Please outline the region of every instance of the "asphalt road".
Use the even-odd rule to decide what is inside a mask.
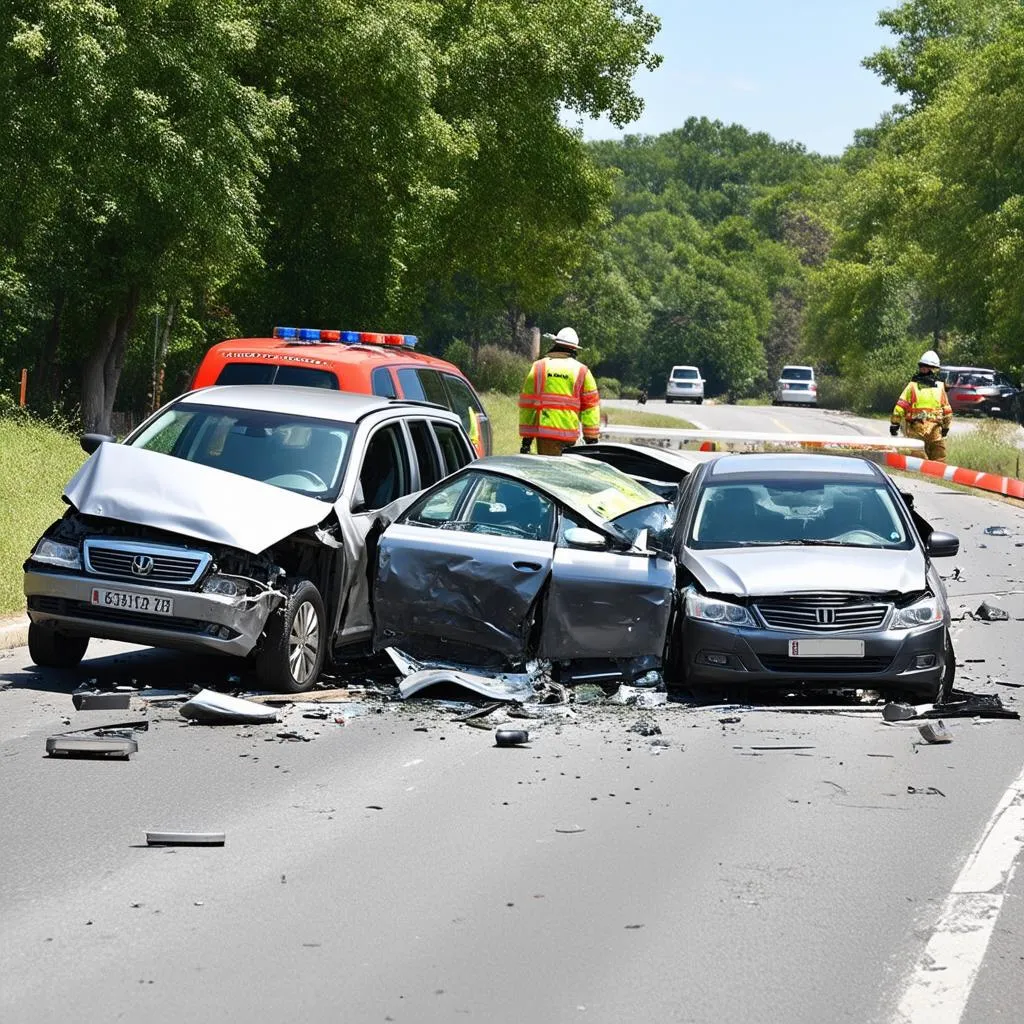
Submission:
[[[43,757],[46,737],[58,731],[136,715],[73,712],[68,692],[87,677],[174,687],[224,680],[232,665],[96,642],[79,673],[36,671],[23,648],[0,655],[0,764],[3,774],[0,858],[0,1020],[27,1024],[61,1019],[174,1021],[603,1021],[777,1022],[1017,1021],[1024,1001],[1024,877],[1011,877],[1019,844],[1023,749],[1021,722],[955,720],[949,746],[923,746],[913,725],[886,726],[875,713],[816,715],[671,707],[651,711],[581,704],[572,718],[531,722],[528,748],[497,749],[490,733],[454,722],[454,710],[428,702],[331,708],[346,724],[293,717],[283,726],[188,726],[172,707],[150,710],[138,753],[128,762],[65,761]],[[1024,569],[1019,568],[1024,512],[994,501],[913,482],[920,510],[962,537],[962,554],[945,567],[955,610],[994,600],[1014,617],[1009,622],[957,624],[955,636],[962,685],[1024,704]],[[225,831],[223,848],[146,848],[143,833],[157,828]],[[662,735],[646,738],[628,730],[642,716],[655,719]],[[281,729],[298,729],[310,742],[281,741]],[[984,534],[989,525],[1007,526],[1010,537]]]

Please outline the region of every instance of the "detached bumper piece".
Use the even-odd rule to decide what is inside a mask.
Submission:
[[[46,741],[46,754],[52,757],[91,758],[107,758],[128,760],[130,755],[138,751],[138,745],[135,739],[119,735],[110,735],[93,734],[74,734],[51,736]]]

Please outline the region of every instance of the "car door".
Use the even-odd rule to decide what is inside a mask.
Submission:
[[[373,594],[375,647],[395,646],[421,657],[445,647],[451,651],[451,660],[465,660],[464,651],[485,652],[515,659],[526,657],[539,598],[550,576],[554,554],[555,503],[523,482],[495,474],[469,469],[427,491],[400,519],[385,530],[380,540]]]
[[[394,419],[372,429],[361,448],[354,452],[343,495],[349,506],[342,509],[339,518],[344,535],[348,562],[334,626],[338,642],[343,644],[366,638],[373,632],[370,604],[370,565],[374,564],[377,540],[383,527],[382,509],[415,492],[417,477],[413,472],[413,454],[409,450],[408,435],[401,420]]]
[[[664,651],[672,610],[676,576],[675,561],[665,554],[645,553],[616,547],[608,537],[599,545],[599,535],[588,529],[593,547],[574,544],[570,539],[581,524],[564,515],[556,547],[549,590],[545,604],[539,655],[551,659],[660,657]]]

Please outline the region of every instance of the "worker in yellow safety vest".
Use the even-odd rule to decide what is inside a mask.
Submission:
[[[940,366],[940,360],[934,351],[929,350],[923,354],[919,362],[918,371],[907,385],[897,402],[891,415],[890,434],[895,437],[904,425],[906,436],[924,441],[927,460],[946,462],[946,439],[952,420],[952,411],[943,383],[937,378],[936,373]]]
[[[597,443],[600,430],[600,397],[594,377],[588,367],[575,358],[580,346],[578,335],[572,327],[565,327],[556,334],[543,336],[554,343],[547,355],[534,362],[525,380],[519,399],[519,434],[522,439],[521,452],[528,455],[532,442],[536,439],[538,455],[560,455],[565,448],[578,442],[581,428],[586,444]]]

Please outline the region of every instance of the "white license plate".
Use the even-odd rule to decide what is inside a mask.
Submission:
[[[173,599],[115,590],[92,588],[90,603],[95,606],[161,615],[173,616]]]
[[[864,641],[852,639],[797,639],[789,641],[789,656],[793,658],[807,657],[812,658],[830,657],[843,658],[864,658]]]

